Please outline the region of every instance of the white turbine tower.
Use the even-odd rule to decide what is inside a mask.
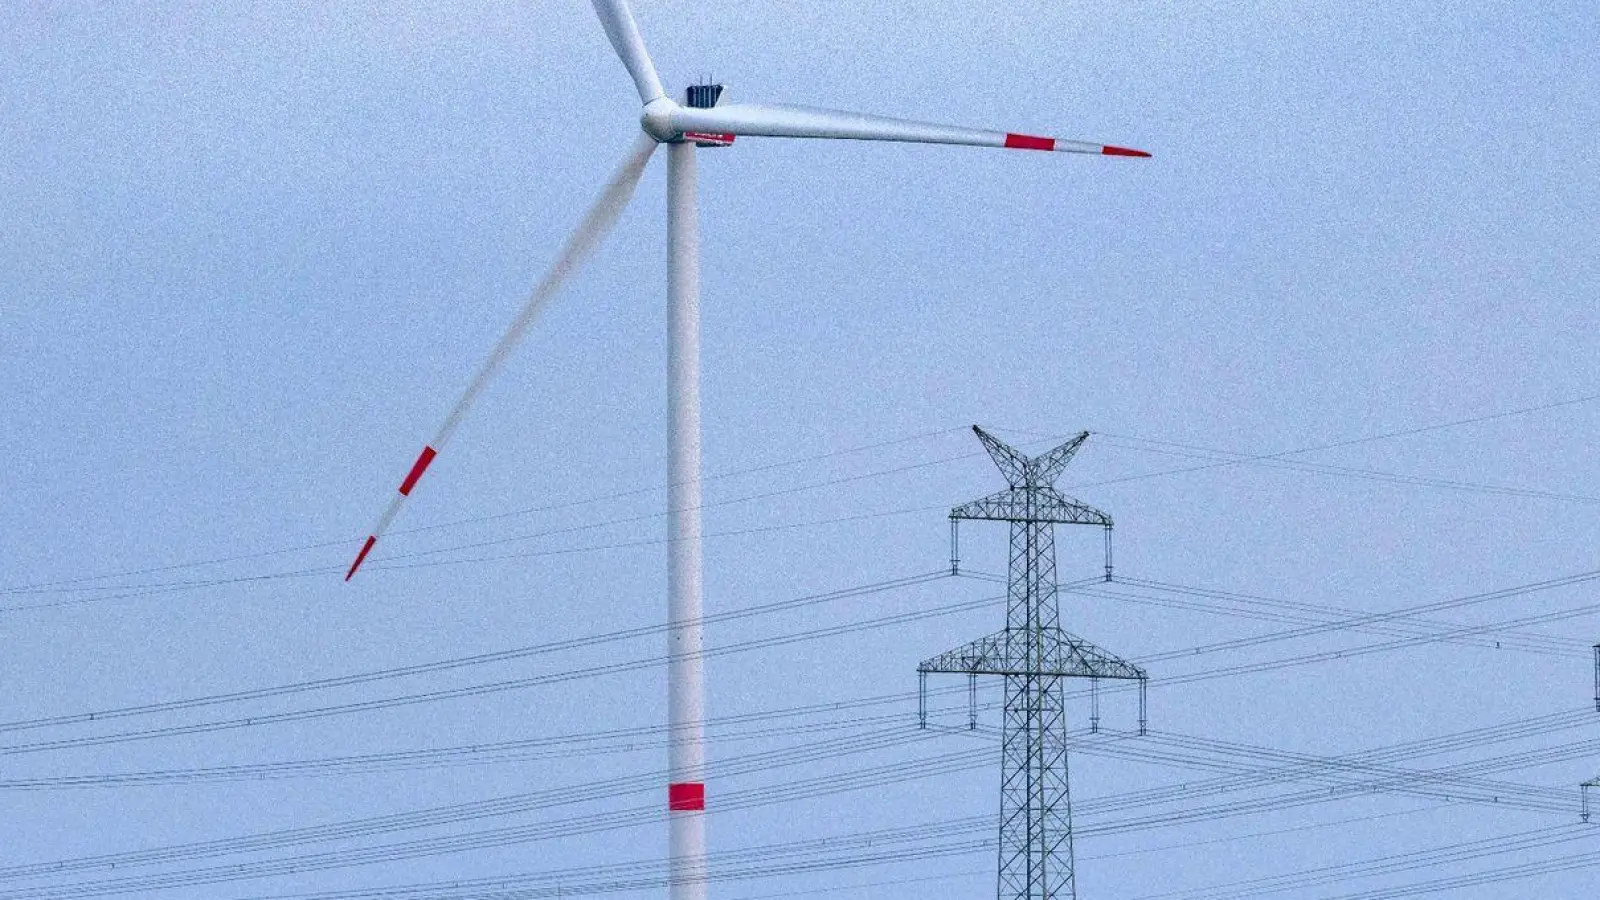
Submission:
[[[644,135],[570,239],[414,464],[347,571],[346,581],[356,573],[438,452],[452,436],[466,412],[561,283],[608,232],[627,203],[657,143],[668,146],[669,554],[669,774],[668,795],[671,897],[675,900],[698,900],[705,896],[705,808],[703,719],[699,357],[699,242],[696,193],[696,146],[728,146],[739,136],[864,140],[959,145],[1148,158],[1146,152],[1102,144],[920,122],[808,107],[768,104],[717,104],[720,91],[690,88],[687,107],[667,97],[625,0],[592,0],[610,42],[632,78],[643,105],[640,122]]]

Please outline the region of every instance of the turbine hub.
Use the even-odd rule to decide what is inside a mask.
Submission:
[[[658,142],[672,142],[680,139],[680,134],[672,128],[670,119],[673,113],[679,109],[679,105],[667,97],[659,97],[646,104],[641,112],[640,123],[643,131]]]

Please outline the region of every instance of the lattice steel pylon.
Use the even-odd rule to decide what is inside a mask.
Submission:
[[[1600,788],[1600,776],[1583,783],[1580,787],[1582,800],[1581,815],[1582,821],[1589,822],[1591,817],[1590,808],[1590,789]],[[1595,700],[1596,710],[1600,712],[1600,644],[1595,644],[1594,649]]]
[[[1053,527],[1057,524],[1094,525],[1107,529],[1107,581],[1110,577],[1109,515],[1058,493],[1052,484],[1088,437],[1087,431],[1041,456],[1028,458],[975,425],[973,429],[1007,480],[1009,489],[952,509],[952,526],[964,519],[1010,522],[1010,541],[1006,629],[921,662],[918,683],[925,693],[927,674],[1001,675],[1005,678],[997,897],[1001,900],[1073,900],[1076,896],[1071,830],[1064,678],[1138,680],[1140,689],[1140,730],[1143,734],[1145,671],[1059,628]],[[920,705],[921,725],[926,726],[926,703]]]

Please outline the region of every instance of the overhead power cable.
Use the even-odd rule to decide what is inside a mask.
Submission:
[[[55,886],[36,886],[24,891],[0,891],[0,900],[56,900],[60,898],[100,896],[220,883],[281,874],[300,873],[517,844],[557,836],[573,836],[618,828],[657,824],[665,820],[666,813],[658,802],[648,806],[627,808],[570,819],[495,828],[482,831],[351,848],[142,876],[122,877]],[[721,814],[801,799],[815,798],[985,767],[992,761],[988,747],[970,751],[944,754],[924,760],[906,761],[808,778],[788,779],[775,785],[721,794],[716,807]]]
[[[659,655],[503,680],[323,706],[109,734],[49,740],[0,747],[0,755],[17,755],[169,737],[200,734],[271,724],[296,722],[444,700],[479,696],[661,666],[666,664],[667,656]],[[833,625],[726,644],[703,651],[702,658],[711,658],[830,637],[863,630],[887,627],[989,606],[1004,598],[992,596]]]
[[[130,577],[258,559],[305,551],[345,546],[350,538],[345,535],[334,539],[288,547],[193,561],[178,562],[159,566],[125,570],[0,588],[0,595],[36,592],[43,589],[76,585],[113,578]],[[964,426],[932,430],[835,451],[730,470],[700,477],[699,482],[705,483],[855,454],[928,439],[966,430]],[[441,523],[390,530],[391,535],[418,533],[560,510],[639,495],[664,492],[670,485],[659,485],[481,516],[477,516]]]
[[[435,661],[244,690],[79,713],[0,722],[0,732],[103,721],[331,689],[522,659],[666,633],[669,625],[662,623]],[[805,608],[811,606],[916,586],[949,577],[949,572],[941,570],[911,575],[706,615],[702,621],[711,625]]]
[[[657,858],[616,863],[444,881],[302,893],[252,896],[249,900],[441,900],[502,897],[504,891],[524,889],[556,891],[559,897],[582,879],[664,870],[667,863]],[[916,838],[937,839],[990,831],[994,822],[987,815],[807,839],[712,852],[712,863],[784,855],[812,854],[822,850],[867,846],[881,847]],[[1114,853],[1078,856],[1079,860],[1096,860],[1268,837],[1419,814],[1439,810],[1443,804],[1428,807],[1360,816],[1226,837],[1177,843]],[[741,895],[740,900],[810,895],[969,876],[993,876],[991,869],[974,869],[920,877],[903,877],[890,881],[860,882],[826,887],[812,886],[805,891]],[[714,871],[709,877],[717,881]]]
[[[0,756],[234,729],[272,723],[290,722],[543,685],[664,664],[665,657],[650,657],[562,672],[351,703],[125,733],[0,746]],[[1362,614],[1345,620],[1149,655],[1140,661],[1149,664],[1362,626],[1402,620],[1414,616],[1600,580],[1600,570],[1567,576],[1380,613]],[[1485,633],[1588,614],[1600,607],[1585,607],[1486,625],[1466,626],[1450,631],[1352,648],[1306,654],[1275,660],[1161,677],[1153,685],[1161,687],[1262,672],[1408,647],[1464,635]],[[843,625],[727,645],[707,651],[709,656],[740,652],[906,622],[981,607],[999,598],[984,598]],[[1081,585],[1068,583],[1060,588],[1068,591]]]
[[[1245,672],[1264,671],[1260,666],[1272,667],[1367,653],[1433,642],[1442,642],[1495,633],[1513,632],[1518,628],[1600,612],[1600,605],[1591,605],[1494,623],[1467,625],[1441,625],[1443,630],[1430,630],[1409,624],[1419,616],[1591,583],[1600,579],[1600,570],[1589,571],[1375,613],[1359,612],[1290,629],[1150,654],[1139,658],[1140,664],[1150,664],[1349,630],[1369,630],[1392,627],[1415,629],[1420,632],[1406,639],[1346,650],[1329,651],[1275,662],[1251,664],[1185,676],[1168,676],[1154,680],[1152,684],[1170,684]],[[1058,591],[1096,593],[1097,580],[1087,584],[1059,586]],[[986,573],[962,571],[961,576],[992,582],[1001,580],[1001,576]],[[1161,582],[1140,582],[1160,587]]]
[[[1320,617],[1322,621],[1308,620],[1300,624],[1318,624],[1348,621],[1364,615],[1362,611],[1346,607],[1317,604],[1152,580],[1119,576],[1114,586],[1127,585],[1173,594],[1219,600],[1229,606],[1201,606],[1192,607],[1254,617],[1265,612],[1257,607],[1273,608]],[[1463,643],[1562,654],[1585,645],[1586,641],[1554,635],[1514,632],[1491,637],[1458,639]],[[1408,616],[1397,621],[1356,625],[1352,629],[1391,635],[1420,632],[1433,633],[1460,627],[1459,623],[1424,619]],[[1075,589],[1075,593],[1091,593],[1097,596],[1121,597],[1113,591],[1094,591],[1086,587]],[[1287,617],[1281,621],[1294,621]]]
[[[1446,422],[1266,454],[1244,455],[1196,467],[1186,467],[1073,485],[1077,488],[1118,483],[1269,460],[1351,445],[1385,440],[1551,410],[1591,402],[1600,396],[1592,395]],[[271,573],[212,579],[155,586],[131,592],[35,604],[0,607],[0,613],[146,596],[153,594],[221,586],[267,582],[285,578],[309,577],[342,571],[342,566],[333,565]],[[34,592],[95,582],[110,578],[136,576],[267,557],[344,545],[346,538],[280,549],[132,570],[0,588],[0,595]],[[396,531],[395,534],[433,530],[547,511],[660,490],[665,487],[639,489],[610,495]],[[849,454],[965,430],[953,427],[783,463],[775,463],[724,473],[701,480],[710,480]],[[594,552],[647,545],[655,542],[616,543],[554,552],[563,553]],[[929,507],[868,514],[847,518],[852,520],[932,511],[943,507]],[[462,562],[477,562],[540,555],[536,553],[511,555]],[[805,527],[838,523],[834,519],[787,527]],[[748,530],[710,537],[758,533],[760,530]],[[968,454],[943,461],[969,458],[976,454]]]
[[[1404,474],[1354,467],[1272,457],[1146,438],[1100,433],[1103,443],[1120,448],[1197,459],[1244,464],[1282,470],[1304,472],[1393,484],[1437,488],[1461,492],[1600,505],[1600,497]]]
[[[1509,881],[1579,869],[1593,868],[1600,864],[1600,856],[1593,848],[1577,853],[1540,860],[1526,861],[1465,874],[1447,876],[1408,885],[1372,889],[1329,896],[1318,900],[1390,900]],[[1586,836],[1593,839],[1592,833]]]
[[[4,880],[188,860],[435,827],[446,824],[513,815],[661,791],[667,780],[663,771],[652,771],[445,806],[238,837],[41,863],[0,867],[0,880]],[[904,725],[897,728],[876,727],[850,734],[726,758],[709,764],[707,776],[722,779],[818,761],[830,761],[877,750],[926,742],[931,736]]]
[[[1421,773],[1376,770],[1383,778],[1373,779],[1375,760],[1389,760],[1466,746],[1476,739],[1503,740],[1566,721],[1564,713],[1329,759],[1178,735],[1179,746],[1193,746],[1234,756],[1243,755],[1268,762],[1268,767],[1251,769],[1230,764],[1230,777],[1087,800],[1078,809],[1089,816],[1247,787],[1255,788],[1281,781],[1317,780],[1333,772],[1348,781],[1339,796],[1398,790],[1405,792],[1412,782],[1422,780],[1436,783],[1452,773],[1437,771]],[[0,873],[14,877],[235,853],[443,824],[660,789],[659,772],[534,793],[275,833],[99,857],[44,863]],[[853,736],[732,759],[717,773],[719,777],[875,749],[927,736],[916,731]],[[1336,794],[1318,790],[1130,821],[1099,823],[1084,833],[1112,833],[1134,827],[1177,824],[1184,820],[1259,811],[1334,799]],[[1123,758],[1140,758],[1147,741],[1124,735],[1090,735],[1080,731],[1074,738],[1079,752],[1100,752]],[[1158,751],[1144,755],[1193,767],[1196,758]],[[856,776],[834,772],[822,778],[844,782]],[[586,818],[580,817],[574,833],[587,833]],[[907,769],[940,763],[936,759],[907,765]],[[1461,791],[1458,800],[1474,800],[1469,791]],[[615,822],[604,827],[624,827],[628,822]]]
[[[1347,882],[1353,879],[1395,874],[1424,868],[1526,852],[1593,838],[1582,826],[1568,823],[1387,855],[1373,858],[1322,866],[1274,875],[1233,881],[1200,889],[1189,889],[1142,895],[1133,900],[1170,900],[1180,897],[1190,900],[1238,900]]]
[[[1422,426],[1397,429],[1365,436],[1343,439],[1271,453],[1242,456],[1196,466],[1126,476],[1070,486],[1076,488],[1114,484],[1240,465],[1247,463],[1271,460],[1412,436],[1527,415],[1594,402],[1600,399],[1600,394],[1591,394],[1578,397]]]

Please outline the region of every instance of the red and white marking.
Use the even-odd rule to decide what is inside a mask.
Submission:
[[[703,811],[705,807],[705,788],[704,783],[669,783],[668,798],[668,805],[669,811]]]
[[[693,142],[701,146],[729,146],[735,142],[736,135],[731,133],[691,132],[683,132],[684,140]]]
[[[1003,147],[1010,149],[1091,153],[1098,151],[1099,155],[1148,158],[1152,155],[1144,151],[1116,146],[1088,144],[1076,141],[1063,141],[1053,138],[1014,133],[1005,133]]]
[[[347,573],[344,580],[349,581],[357,571],[373,548],[379,535],[383,533],[398,509],[401,499],[396,498],[382,517],[374,533],[367,538]],[[398,492],[402,498],[408,496],[438,453],[431,445],[426,445],[421,452],[399,487]]]
[[[402,483],[399,489],[399,494],[408,496],[411,491],[433,460],[437,454],[433,447],[425,446],[419,455],[412,468]]]
[[[1055,138],[1042,137],[1013,133],[1006,133],[1004,147],[1011,149],[1022,149],[1046,151],[1052,151],[1056,149],[1056,142]]]

